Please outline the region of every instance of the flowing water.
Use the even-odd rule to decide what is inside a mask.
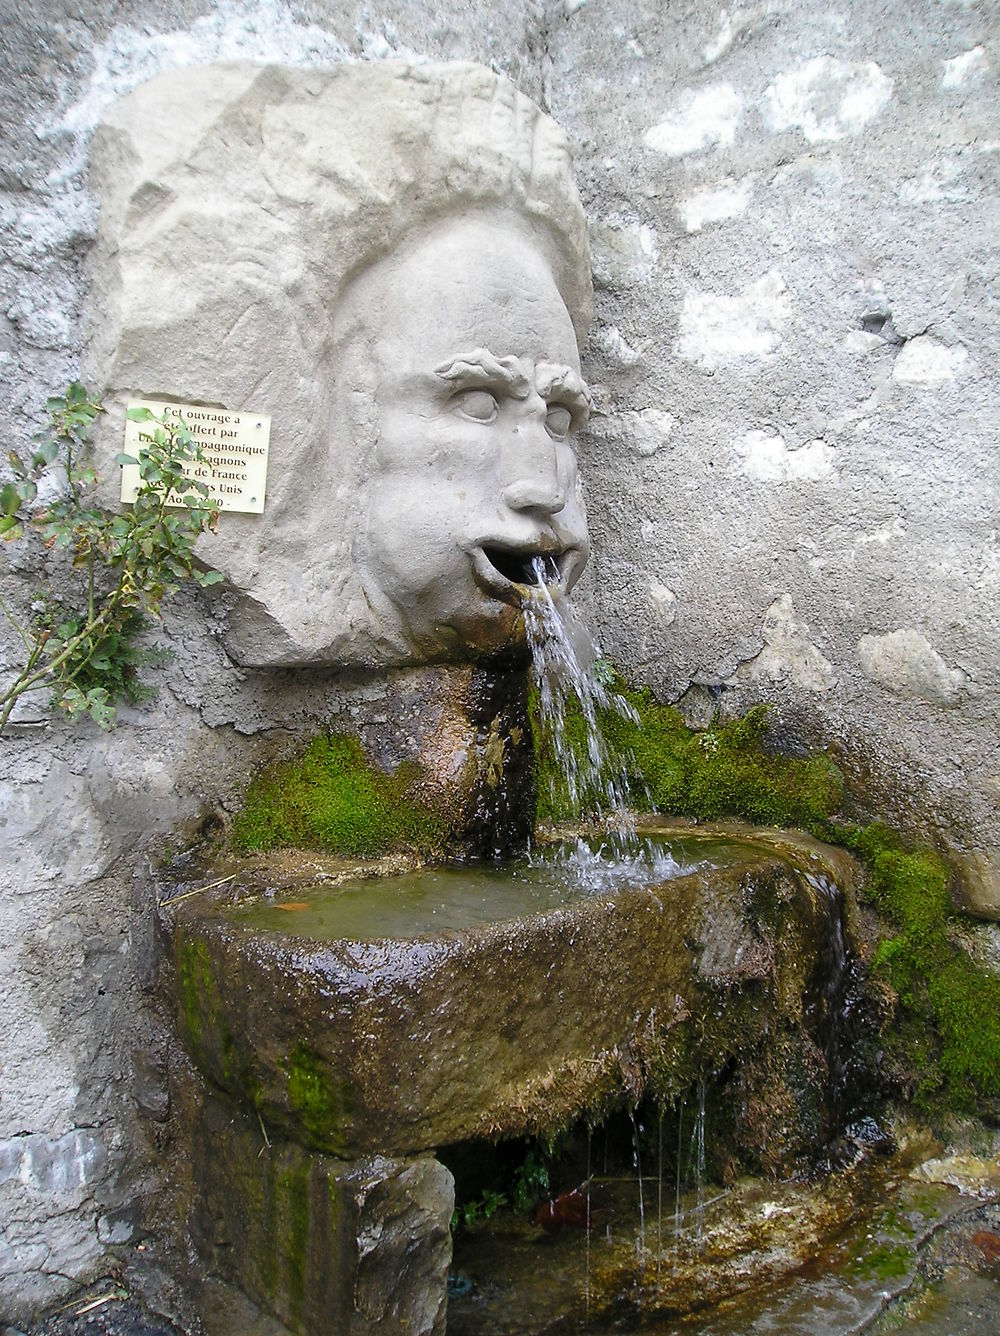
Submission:
[[[601,819],[606,835],[596,847],[582,840],[562,854],[575,880],[598,892],[622,885],[646,884],[677,874],[667,865],[657,863],[657,847],[636,837],[632,810],[634,803],[628,776],[628,757],[617,754],[602,732],[598,716],[611,712],[638,724],[637,712],[609,684],[611,676],[587,627],[570,604],[553,593],[545,582],[542,562],[535,560],[535,574],[538,582],[524,606],[525,629],[532,659],[533,679],[538,695],[542,744],[556,760],[559,778],[550,797],[567,801],[569,821]],[[579,719],[583,727],[582,743],[569,735],[568,720]]]

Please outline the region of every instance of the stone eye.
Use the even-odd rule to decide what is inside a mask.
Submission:
[[[498,415],[498,402],[492,393],[486,389],[470,388],[453,396],[451,403],[463,416],[482,423],[491,423]]]
[[[562,404],[553,404],[548,407],[546,418],[546,429],[551,436],[561,439],[568,436],[571,428],[572,416],[570,410]]]

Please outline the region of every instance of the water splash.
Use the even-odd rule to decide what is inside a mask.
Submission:
[[[610,837],[592,844],[579,836],[575,842],[565,841],[553,849],[534,851],[530,859],[531,867],[540,868],[550,861],[558,865],[565,880],[574,886],[593,894],[605,894],[625,885],[639,887],[658,884],[694,871],[699,864],[695,862],[680,862],[663,846],[652,840],[639,838],[633,833],[627,841]]]
[[[550,796],[555,802],[565,796],[572,821],[600,819],[604,834],[595,845],[580,838],[557,855],[572,873],[575,882],[599,894],[626,883],[632,886],[654,884],[693,869],[681,866],[668,852],[636,836],[628,774],[630,758],[617,754],[600,728],[599,715],[609,712],[638,725],[637,711],[607,681],[597,645],[571,605],[546,583],[544,562],[538,558],[532,563],[536,581],[522,607],[539,703],[539,721],[544,746],[551,751],[556,763]],[[583,745],[569,736],[568,720],[578,715],[583,725]]]
[[[599,649],[572,606],[545,585],[543,563],[538,559],[533,563],[538,582],[524,605],[524,621],[539,698],[541,730],[562,772],[573,819],[604,813],[614,814],[616,825],[629,829],[629,787],[623,759],[612,754],[599,726],[598,712],[611,711],[638,724],[637,713],[620,694],[610,690],[599,667]],[[576,702],[579,706],[585,726],[585,746],[574,748],[567,735],[567,718]]]

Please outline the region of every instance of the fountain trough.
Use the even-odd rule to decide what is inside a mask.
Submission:
[[[742,1160],[773,1171],[804,1165],[830,1135],[829,981],[818,965],[840,903],[834,884],[850,884],[854,871],[847,856],[801,836],[657,826],[658,858],[674,857],[675,875],[601,891],[571,885],[556,858],[540,870],[436,870],[367,879],[333,861],[308,857],[305,874],[295,875],[288,858],[251,860],[225,887],[165,903],[160,913],[180,1031],[200,1075],[190,1102],[198,1187],[197,1230],[208,1259],[297,1331],[330,1332],[330,1313],[343,1307],[345,1331],[443,1331],[454,1186],[434,1151],[461,1143],[545,1134],[635,1103],[645,1091],[667,1101],[681,1096],[694,1078],[725,1075],[740,1105],[770,1110],[730,1133]]]

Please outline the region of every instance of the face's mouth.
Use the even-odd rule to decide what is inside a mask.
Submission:
[[[487,542],[471,550],[471,557],[476,578],[481,587],[494,597],[518,607],[531,590],[544,586],[553,590],[565,590],[569,588],[578,569],[581,554],[575,547],[556,550],[527,546],[511,546]]]
[[[482,549],[487,561],[505,579],[514,584],[537,586],[541,584],[556,585],[560,583],[561,575],[558,557],[550,553],[529,553],[488,545]]]

